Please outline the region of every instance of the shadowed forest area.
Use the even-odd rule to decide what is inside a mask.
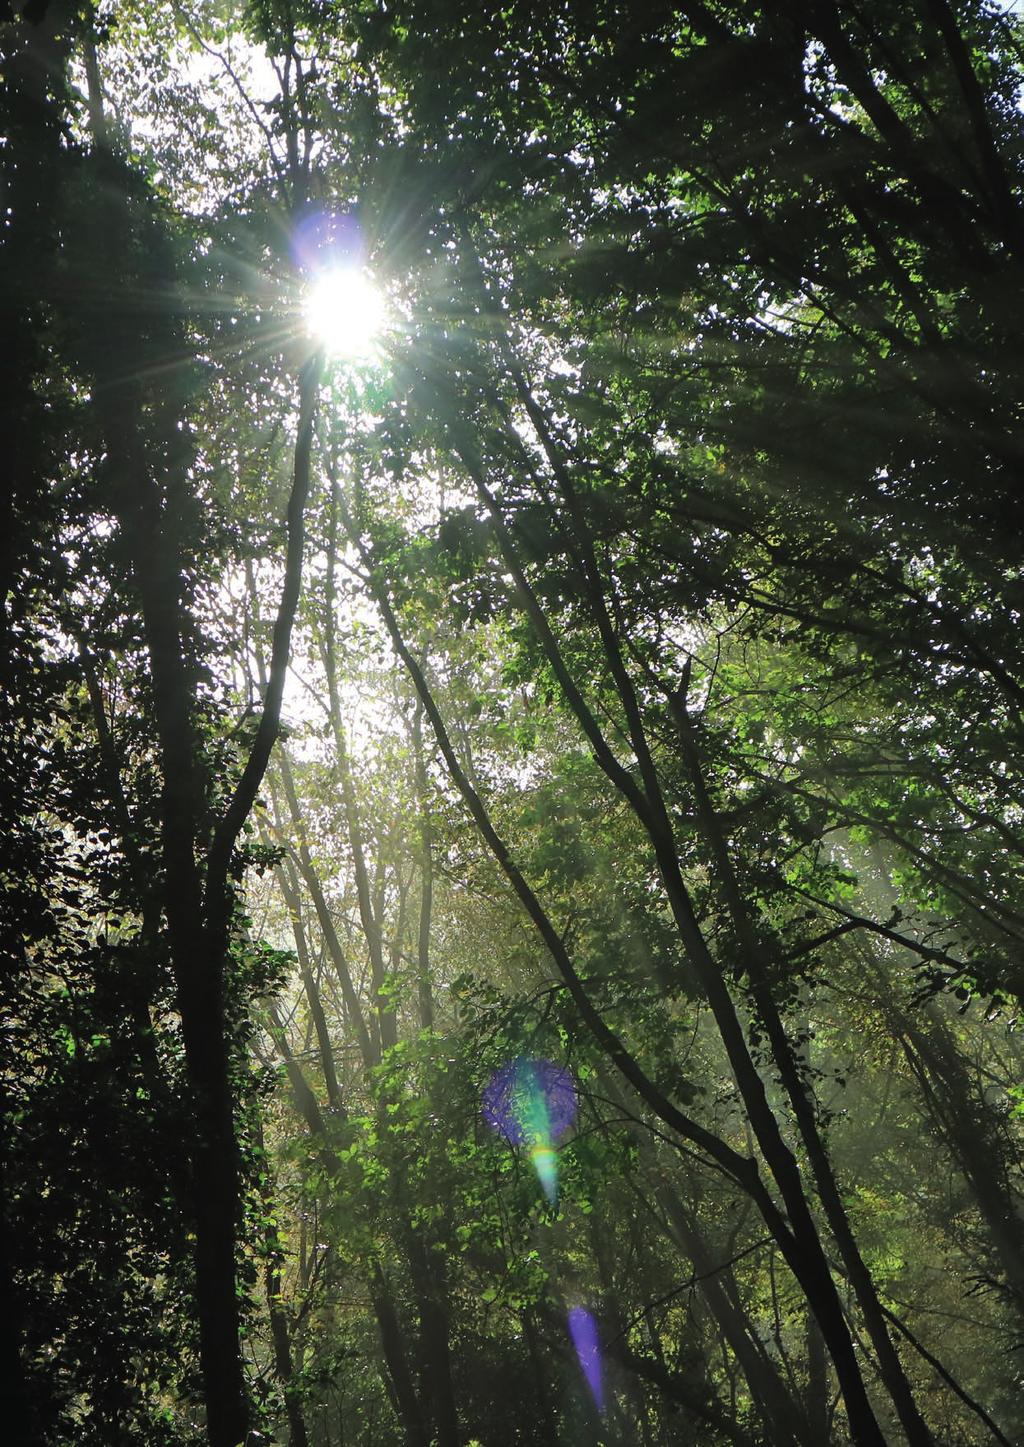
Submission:
[[[0,1436],[13,1447],[880,1447],[1011,1447],[1024,1441],[1024,653],[1024,23],[1007,0],[351,0],[30,0],[0,12],[0,283],[4,482],[0,499],[0,1090]]]

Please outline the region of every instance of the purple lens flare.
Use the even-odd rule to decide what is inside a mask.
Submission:
[[[570,1072],[548,1060],[519,1057],[495,1073],[482,1094],[482,1112],[485,1122],[513,1145],[553,1145],[565,1136],[575,1121],[577,1110],[576,1088]]]
[[[347,266],[358,268],[364,264],[366,257],[365,241],[358,221],[350,215],[321,210],[316,210],[309,213],[298,222],[292,234],[292,249],[295,260],[306,272],[314,272],[330,266]]]
[[[570,1310],[568,1317],[569,1333],[585,1380],[598,1412],[603,1415],[605,1406],[603,1374],[597,1324],[592,1314],[583,1307],[575,1307]]]

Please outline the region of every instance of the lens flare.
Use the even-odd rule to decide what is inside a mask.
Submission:
[[[350,213],[314,208],[298,220],[293,229],[291,240],[292,255],[297,266],[308,275],[314,275],[332,265],[359,267],[365,262],[368,249],[365,236],[356,216]]]
[[[531,1149],[530,1156],[545,1195],[551,1205],[555,1205],[557,1198],[557,1176],[558,1168],[557,1153],[550,1147],[538,1146]]]
[[[558,1156],[555,1147],[573,1125],[577,1107],[575,1086],[570,1072],[549,1061],[520,1057],[494,1074],[483,1093],[482,1112],[485,1121],[511,1144],[526,1146],[546,1198],[553,1206],[557,1199]]]
[[[594,1316],[585,1308],[576,1307],[570,1310],[568,1317],[569,1333],[586,1383],[599,1413],[603,1414],[605,1405],[603,1375],[597,1326]]]

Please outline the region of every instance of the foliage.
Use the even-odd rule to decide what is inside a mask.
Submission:
[[[49,4],[3,21],[5,416],[13,480],[1,515],[4,982],[2,1250],[4,1389],[15,1441],[236,1445],[245,1431],[304,1446],[486,1442],[978,1443],[1019,1437],[1024,1264],[1018,1004],[1022,992],[1020,543],[1021,21],[993,3],[650,4],[289,1],[125,4]],[[387,293],[391,324],[373,364],[314,357],[301,320],[311,227],[346,236]],[[558,1201],[546,1199],[526,1150],[488,1131],[479,1107],[488,1079],[521,1054],[553,1060],[577,1081],[580,1118],[558,1153]],[[608,1410],[589,1396],[566,1327],[580,1305],[598,1319]]]

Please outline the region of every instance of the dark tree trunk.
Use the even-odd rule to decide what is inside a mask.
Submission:
[[[416,790],[419,815],[420,847],[420,905],[417,944],[417,981],[420,1021],[422,1029],[434,1029],[434,1006],[430,965],[430,935],[433,898],[433,836],[429,808],[429,797],[422,734],[422,703],[417,699],[412,732]]]
[[[404,1345],[402,1330],[388,1285],[382,1271],[375,1265],[373,1272],[372,1299],[388,1373],[402,1425],[407,1447],[428,1447],[430,1438],[424,1423]]]
[[[420,1324],[421,1394],[430,1405],[436,1447],[458,1447],[460,1435],[452,1371],[450,1337],[451,1329],[450,1314],[446,1288],[430,1258],[430,1253],[422,1234],[410,1222],[406,1234],[406,1250]]]
[[[34,1447],[39,1438],[31,1409],[29,1388],[22,1356],[23,1346],[23,1326],[20,1295],[13,1277],[13,1256],[9,1225],[5,1162],[0,1155],[0,1300],[4,1303],[0,1323],[0,1408],[6,1439],[12,1447]],[[5,1148],[0,1139],[0,1152]]]

